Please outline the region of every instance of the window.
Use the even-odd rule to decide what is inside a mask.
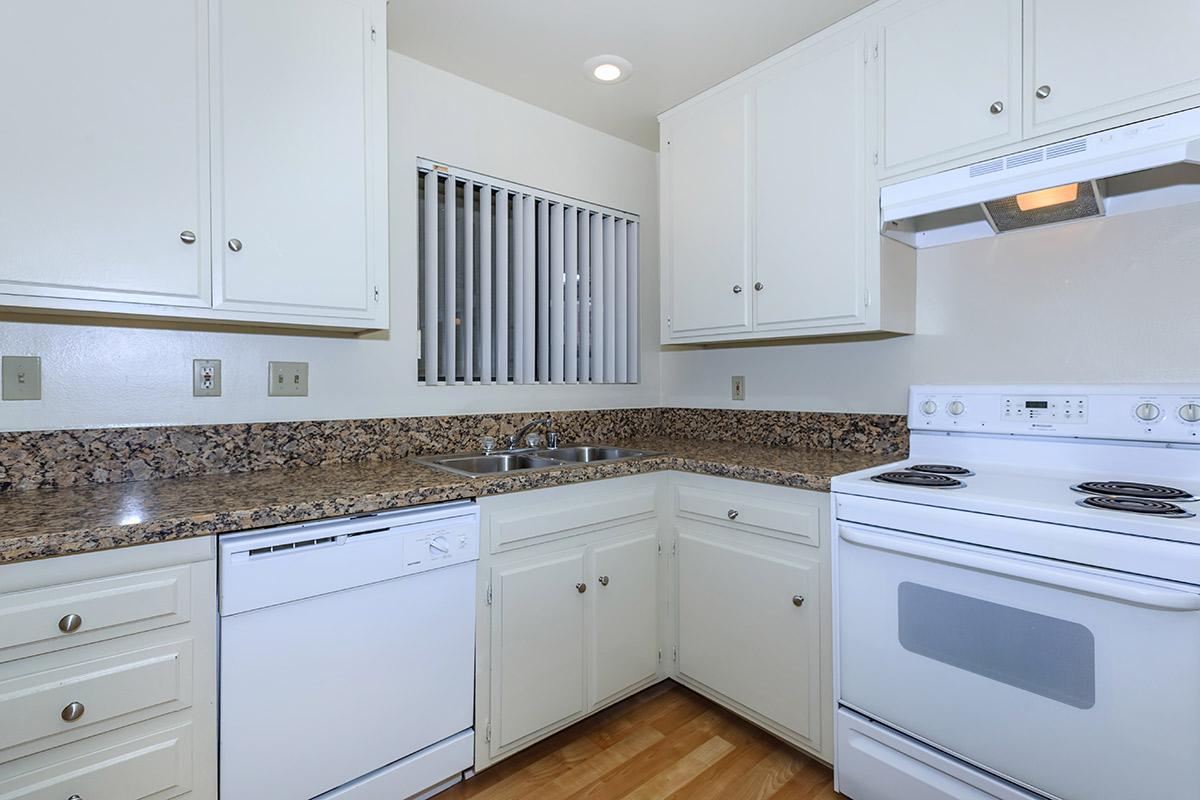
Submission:
[[[418,378],[427,384],[638,383],[638,216],[426,161],[418,160],[419,323],[422,343],[418,359]]]

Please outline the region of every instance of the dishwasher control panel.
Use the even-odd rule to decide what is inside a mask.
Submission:
[[[435,525],[427,525],[405,535],[404,552],[404,573],[410,574],[478,559],[478,519],[474,516],[444,520]]]

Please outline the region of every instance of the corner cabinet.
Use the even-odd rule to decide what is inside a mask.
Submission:
[[[286,0],[134,0],[63,13],[54,3],[14,0],[0,8],[0,67],[8,74],[38,74],[39,81],[14,84],[5,108],[27,124],[0,129],[0,159],[7,184],[0,203],[0,307],[361,330],[387,328],[386,81],[385,0],[305,0],[302,10]]]
[[[912,333],[914,309],[913,264],[904,254],[882,270],[877,187],[873,180],[874,76],[869,29],[861,25],[816,37],[660,117],[661,155],[663,344],[679,344],[880,332]]]

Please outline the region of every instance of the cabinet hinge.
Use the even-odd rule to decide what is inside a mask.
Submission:
[[[677,661],[678,654],[677,651],[677,646],[673,646],[672,651],[672,660],[673,662]]]
[[[661,664],[662,658],[662,651],[660,648],[658,651],[658,660]]]
[[[376,28],[373,24],[370,29],[372,42],[376,42],[377,34]]]
[[[673,540],[672,542],[672,546],[671,550],[672,556],[676,555],[677,553],[677,540]]]
[[[486,605],[491,606],[493,602],[492,587],[489,582],[486,587]]]
[[[868,287],[865,291],[865,307],[870,307],[872,301],[872,297],[870,288]]]
[[[672,325],[672,317],[668,315],[666,318],[666,324],[669,329]]]
[[[878,60],[879,54],[879,46],[877,42],[873,46],[873,60]]]
[[[377,304],[380,298],[380,291],[378,286],[374,286],[374,299]]]
[[[491,742],[491,729],[492,727],[489,720],[485,726],[485,733],[484,737],[486,742]]]
[[[657,552],[659,556],[661,556],[663,552],[663,548],[662,543],[660,540],[657,544]],[[661,657],[661,652],[660,655]]]
[[[873,163],[874,165],[878,165],[879,161],[879,155],[877,149],[873,154]]]

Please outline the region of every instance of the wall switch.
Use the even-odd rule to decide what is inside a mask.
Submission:
[[[732,388],[732,400],[737,401],[745,401],[745,376],[732,376],[731,382]]]
[[[193,396],[198,397],[215,397],[221,395],[221,361],[216,359],[194,359],[193,364]]]
[[[0,382],[2,386],[0,396],[4,400],[41,400],[41,369],[39,357],[4,356],[0,361]]]
[[[309,362],[281,362],[271,361],[269,365],[269,396],[307,396],[309,380]]]

